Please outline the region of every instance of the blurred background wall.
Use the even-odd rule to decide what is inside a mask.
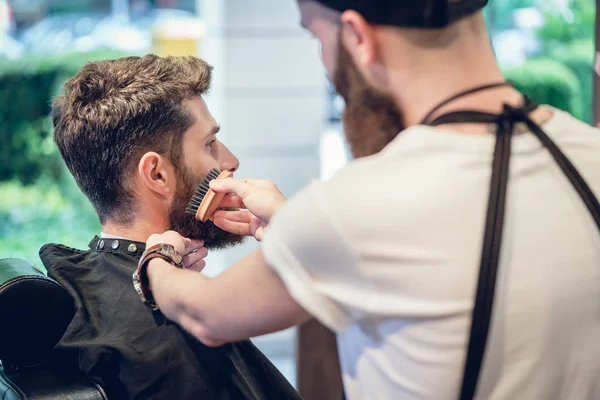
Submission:
[[[269,0],[198,0],[198,10],[206,27],[206,34],[200,43],[200,55],[215,67],[213,86],[207,99],[208,105],[221,125],[222,139],[242,163],[237,178],[258,177],[273,180],[287,197],[312,180],[320,177],[319,142],[326,123],[326,76],[320,64],[318,43],[300,28],[297,8],[294,1]],[[294,329],[254,340],[256,344],[272,359],[289,380],[295,383]],[[256,241],[248,241],[246,245],[211,255],[206,262],[210,267],[207,273],[217,273],[257,247]]]

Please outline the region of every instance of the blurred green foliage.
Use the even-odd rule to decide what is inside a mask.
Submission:
[[[568,10],[563,10],[560,12],[551,8],[551,4],[547,4],[547,8],[544,17],[544,25],[537,30],[537,36],[543,44],[543,51],[548,54],[553,53],[557,46],[559,47],[567,45],[579,40],[593,40],[594,36],[595,22],[595,2],[592,0],[572,0]]]
[[[488,4],[484,9],[484,14],[489,26],[496,31],[500,31],[514,28],[513,19],[513,13],[515,9],[530,7],[537,5],[535,0],[490,0]]]
[[[544,24],[536,33],[542,48],[540,56],[550,58],[565,65],[574,73],[580,84],[581,90],[582,112],[579,118],[588,123],[593,123],[593,76],[595,21],[595,2],[591,0],[572,0],[568,11],[558,12],[552,9],[547,2],[544,17]]]
[[[544,24],[534,32],[540,44],[540,53],[533,57],[541,62],[544,69],[541,73],[553,81],[549,85],[553,88],[544,93],[539,79],[531,69],[539,64],[526,63],[523,67],[523,74],[511,68],[510,72],[521,87],[534,92],[538,102],[551,104],[568,110],[575,109],[574,115],[588,123],[592,123],[593,97],[593,70],[594,48],[595,4],[594,0],[572,0],[568,6],[561,9],[554,1],[540,0],[491,0],[484,11],[488,25],[493,32],[509,29],[515,29],[513,18],[514,11],[520,8],[535,7],[543,13]],[[556,91],[557,83],[561,76],[566,77],[564,71],[559,72],[557,68],[551,67],[550,60],[561,63],[572,71],[579,83],[581,100],[581,105],[577,105],[573,99],[562,101],[554,97],[546,98]],[[573,84],[565,81],[561,86],[565,88]],[[532,81],[526,82],[531,77]],[[572,81],[570,77],[566,80]]]
[[[64,244],[78,248],[85,248],[94,235],[100,233],[100,225],[91,205],[81,193],[71,178],[67,176],[58,183],[45,180],[26,186],[16,181],[0,182],[0,258],[16,257],[25,259],[43,269],[37,251],[42,245],[50,242]]]
[[[98,1],[94,0],[80,0],[76,1],[68,0],[54,0],[48,3],[48,10],[50,13],[73,12],[87,12],[95,6]]]
[[[52,97],[58,93],[64,81],[76,73],[86,62],[121,57],[122,53],[102,50],[89,53],[76,53],[52,57],[29,57],[16,61],[0,61],[0,141],[0,249],[0,258],[17,257],[26,259],[41,267],[37,253],[42,245],[49,242],[61,243],[76,247],[84,248],[92,237],[100,231],[100,226],[94,211],[85,196],[81,193],[64,165],[52,140],[52,122],[49,116]]]
[[[581,89],[582,111],[581,119],[586,122],[591,124],[593,117],[593,82],[594,42],[589,39],[574,41],[566,46],[557,46],[552,53],[551,58],[556,61],[561,63],[570,69],[579,81]]]
[[[88,61],[120,57],[121,53],[109,51],[98,51],[91,53],[75,53],[58,57],[28,57],[15,61],[5,61],[0,62],[0,113],[0,160],[0,181],[15,179],[26,184],[30,184],[41,178],[57,180],[61,171],[61,162],[57,150],[52,141],[52,123],[49,116],[52,97],[57,94],[64,80],[73,75]]]
[[[506,68],[504,71],[505,76],[514,83],[515,87],[534,101],[540,104],[547,104],[569,112],[577,118],[581,118],[583,114],[583,105],[581,93],[581,85],[574,73],[567,67],[560,62],[549,59],[538,59],[529,61],[523,65],[518,67]]]

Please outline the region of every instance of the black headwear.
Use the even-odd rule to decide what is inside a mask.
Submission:
[[[391,25],[401,27],[426,28],[442,28],[476,12],[487,4],[489,0],[315,0],[328,8],[342,12],[348,10],[354,10],[361,14],[368,22],[381,25]]]

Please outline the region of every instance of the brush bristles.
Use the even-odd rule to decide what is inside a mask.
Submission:
[[[196,215],[202,201],[210,189],[209,183],[218,177],[221,172],[217,169],[212,169],[201,183],[195,192],[187,206],[186,213],[193,215]]]

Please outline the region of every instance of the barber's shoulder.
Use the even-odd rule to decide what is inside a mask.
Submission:
[[[548,130],[550,134],[564,133],[575,134],[592,134],[597,135],[600,129],[600,125],[597,126],[591,125],[577,118],[568,112],[556,108],[545,104],[542,108],[551,112],[551,118],[541,124],[544,130]]]
[[[378,199],[384,193],[388,193],[397,189],[399,177],[403,175],[402,171],[403,167],[397,163],[387,163],[383,157],[368,157],[360,160],[354,160],[338,171],[330,179],[323,181],[316,181],[310,184],[298,194],[297,201],[310,209],[310,211],[329,223],[335,225],[342,231],[346,231],[352,224],[352,220],[367,224],[370,220],[367,216],[372,208],[380,203]]]
[[[331,201],[343,199],[348,202],[359,202],[379,192],[388,190],[390,184],[394,185],[394,180],[400,177],[403,173],[412,163],[405,160],[392,149],[386,148],[381,152],[372,156],[359,159],[353,160],[339,170],[328,180],[312,185],[311,190],[315,194],[323,196]]]
[[[377,172],[377,166],[372,161],[360,160],[360,162],[355,161],[350,163],[334,174],[330,179],[323,181],[316,181],[310,184],[306,189],[306,195],[311,197],[322,206],[326,208],[330,207],[335,208],[341,203],[348,204],[360,204],[365,194],[366,186],[370,186],[374,182],[379,180],[380,176]]]

